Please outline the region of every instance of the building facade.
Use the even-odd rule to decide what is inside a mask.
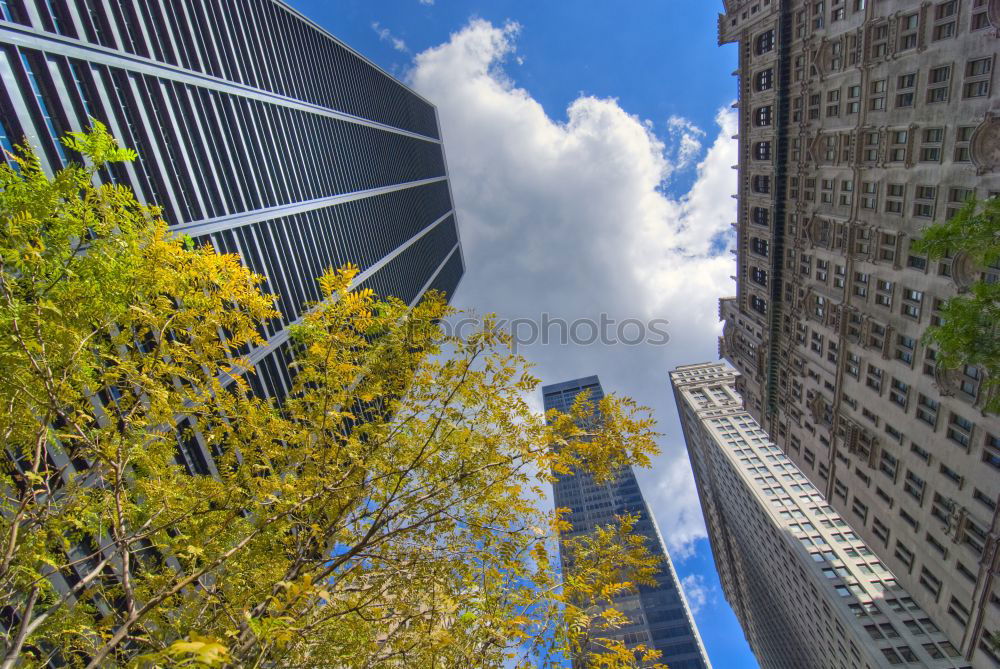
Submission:
[[[899,665],[933,668],[965,668],[971,666],[841,514],[831,507],[822,493],[765,433],[744,406],[736,390],[736,372],[726,364],[712,363],[679,367],[670,376],[723,592],[741,623],[754,654],[764,669],[868,669]]]
[[[948,373],[936,367],[934,350],[919,343],[927,327],[939,322],[939,305],[977,280],[1000,281],[1000,268],[978,268],[961,255],[934,262],[909,248],[924,226],[950,218],[971,195],[981,200],[1000,193],[1000,105],[996,77],[1000,4],[997,0],[726,0],[719,22],[719,42],[739,47],[739,177],[737,235],[737,295],[720,303],[725,326],[719,352],[742,373],[737,383],[749,411],[894,573],[904,587],[974,666],[1000,666],[1000,656],[988,639],[1000,629],[1000,516],[1000,418],[984,412],[983,371],[975,367]]]
[[[612,523],[615,515],[632,514],[638,517],[634,532],[645,537],[650,551],[662,560],[656,586],[640,586],[636,594],[616,599],[616,607],[634,622],[620,629],[614,637],[630,644],[642,643],[663,653],[661,661],[673,669],[712,669],[668,552],[631,468],[624,468],[609,482],[597,482],[583,472],[560,478],[554,485],[554,505],[572,510],[565,518],[573,527],[563,538],[591,532],[598,526]],[[542,387],[545,411],[553,409],[567,412],[580,392],[587,392],[594,403],[605,397],[598,377],[591,376]]]
[[[227,253],[237,253],[248,267],[267,278],[263,290],[277,295],[281,316],[266,325],[267,345],[249,354],[257,370],[248,380],[258,395],[281,398],[290,390],[288,328],[300,318],[308,302],[321,299],[316,279],[325,269],[351,262],[359,267],[358,285],[414,304],[429,288],[453,293],[464,270],[436,110],[429,103],[279,0],[3,0],[0,6],[0,143],[7,151],[24,138],[38,149],[46,169],[54,170],[76,157],[57,140],[68,131],[84,129],[90,117],[102,121],[122,144],[138,151],[138,161],[106,170],[101,178],[129,185],[143,202],[159,205],[172,230]],[[181,445],[181,458],[191,473],[216,474],[211,455],[196,432]]]

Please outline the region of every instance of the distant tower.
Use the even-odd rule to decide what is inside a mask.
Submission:
[[[932,669],[972,668],[947,639],[932,616],[928,616],[845,519],[827,504],[826,498],[770,439],[744,407],[736,392],[736,371],[722,363],[681,366],[670,375],[721,584],[762,669],[869,669],[899,665]]]
[[[615,515],[633,514],[639,517],[634,532],[645,537],[652,552],[662,558],[661,570],[656,576],[656,587],[640,586],[636,594],[616,600],[616,607],[631,617],[635,623],[622,628],[613,636],[630,644],[642,643],[663,652],[661,661],[673,669],[712,669],[671,560],[631,468],[625,468],[618,472],[612,481],[598,484],[590,476],[580,473],[560,478],[554,485],[555,506],[573,509],[565,519],[572,524],[572,531],[564,536],[569,537],[590,532],[597,526],[611,523]],[[605,397],[597,376],[591,376],[542,387],[544,408],[567,411],[579,393],[587,391],[594,403]]]

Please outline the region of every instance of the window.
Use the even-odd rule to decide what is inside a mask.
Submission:
[[[899,22],[899,29],[900,33],[899,42],[899,51],[915,48],[917,45],[917,32],[919,25],[919,19],[918,14],[914,13],[900,17]]]
[[[840,89],[828,91],[827,96],[827,104],[826,117],[835,117],[839,116],[840,108],[839,101],[840,103]]]
[[[774,48],[775,40],[775,30],[769,30],[758,36],[756,40],[755,49],[756,54],[759,55],[770,51]]]
[[[986,437],[982,459],[983,462],[988,464],[1000,470],[1000,437],[990,435]]]
[[[968,623],[969,616],[970,614],[968,608],[953,596],[950,598],[950,602],[948,608],[948,613],[960,623],[964,628]]]
[[[949,96],[951,66],[949,65],[931,68],[929,75],[927,101],[929,103],[948,102]]]
[[[861,87],[858,85],[853,85],[848,87],[848,94],[847,96],[848,100],[846,108],[846,113],[850,115],[859,113],[860,107]]]
[[[894,553],[894,556],[901,560],[901,561],[906,567],[908,572],[912,568],[915,556],[912,551],[903,544],[897,540]]]
[[[973,493],[973,498],[992,512],[996,511],[997,506],[996,497],[992,498],[988,496],[976,487]]]
[[[871,54],[873,58],[884,57],[887,53],[889,31],[887,22],[882,24],[873,26],[871,30]]]
[[[975,129],[973,126],[961,126],[957,128],[954,155],[954,162],[971,162],[971,157],[970,144],[972,135]]]
[[[754,295],[750,296],[750,305],[753,310],[763,315],[767,313],[767,304],[766,300]]]
[[[893,303],[894,285],[895,283],[883,280],[878,280],[876,286],[875,303],[886,308],[891,308]]]
[[[877,393],[880,394],[882,386],[883,370],[880,369],[869,363],[867,367],[866,385]]]
[[[914,517],[901,507],[899,510],[899,515],[903,521],[907,523],[911,528],[912,530],[917,531],[919,528],[919,524]]]
[[[756,160],[771,160],[771,141],[761,141],[754,144],[754,156]]]
[[[875,111],[880,111],[885,109],[885,101],[886,79],[871,81],[870,88],[869,109]]]
[[[871,210],[877,210],[878,194],[878,182],[862,182],[862,187],[861,208]]]
[[[895,358],[904,363],[909,367],[912,367],[916,345],[916,340],[910,337],[903,335],[897,335],[896,341]]]
[[[863,523],[867,523],[868,513],[868,506],[855,496],[853,499],[852,512],[861,519]]]
[[[922,505],[923,498],[925,490],[925,481],[908,469],[904,483],[904,490],[920,504]]]
[[[967,449],[971,441],[971,434],[974,426],[972,422],[957,414],[951,412],[947,433],[947,437],[952,441]]]
[[[917,187],[913,209],[913,216],[923,218],[934,218],[937,187],[932,186],[922,185]]]
[[[943,546],[932,534],[928,533],[925,536],[927,542],[942,558],[946,558],[949,550]],[[938,509],[935,505],[932,509],[932,513],[941,520],[946,523],[948,522],[948,513],[944,513],[943,520],[942,516],[937,514]],[[938,494],[935,494],[935,498],[937,498]]]
[[[770,187],[771,179],[769,175],[753,175],[751,182],[751,187],[754,192],[760,194],[769,194],[771,189]],[[767,225],[766,216],[765,219],[764,225]]]
[[[965,74],[965,81],[963,87],[963,98],[985,97],[989,95],[990,85],[990,75],[992,67],[992,58],[989,57],[968,61],[966,65]]]
[[[919,581],[933,596],[936,602],[940,594],[942,582],[930,571],[925,567],[923,567],[920,574]]]
[[[845,371],[856,379],[859,377],[860,367],[860,356],[849,352]]]
[[[919,394],[916,415],[918,419],[936,429],[938,417],[938,412],[940,407],[940,403],[922,394]]]
[[[903,315],[918,321],[920,319],[922,306],[923,293],[914,289],[904,288],[902,295],[903,299],[901,311]]]
[[[872,530],[876,537],[885,545],[887,545],[889,540],[890,532],[889,528],[877,517],[872,520]]]
[[[769,90],[773,87],[773,68],[769,68],[756,73],[754,81],[755,90],[759,92]]]
[[[890,384],[890,392],[889,396],[891,401],[901,407],[905,410],[908,402],[909,385],[893,377]]]
[[[956,11],[956,6],[957,0],[949,0],[939,5],[935,8],[934,19],[934,26],[932,36],[933,42],[952,37],[956,34],[956,26],[957,22]]]
[[[946,219],[950,220],[956,215],[964,204],[970,199],[974,197],[974,190],[965,188],[949,188],[948,205],[946,212]]]
[[[970,399],[974,401],[978,394],[979,383],[982,375],[980,368],[974,365],[965,365],[958,380],[960,391]]]
[[[988,17],[986,0],[976,0],[973,5],[970,26],[971,31],[982,30],[988,28],[990,24]]]
[[[914,103],[914,93],[917,75],[913,73],[897,76],[897,85],[896,108],[908,107],[912,107]]]
[[[755,253],[764,257],[767,257],[769,253],[769,244],[767,240],[754,237],[751,240],[751,250]]]
[[[756,109],[754,113],[754,122],[757,127],[764,127],[772,125],[772,105],[767,105]]]
[[[940,162],[942,154],[942,147],[944,136],[944,128],[928,128],[923,131],[920,158],[920,162]]]
[[[890,135],[889,160],[893,162],[906,162],[909,145],[909,132],[906,130],[895,130]]]
[[[879,470],[891,480],[895,481],[897,473],[898,459],[887,451],[883,450],[880,455]]]
[[[889,184],[886,196],[886,212],[890,213],[901,214],[904,206],[905,188],[905,184]]]
[[[766,287],[768,280],[768,275],[767,271],[756,267],[750,267],[750,276],[751,280],[760,285]]]

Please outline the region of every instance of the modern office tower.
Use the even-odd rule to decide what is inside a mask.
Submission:
[[[721,583],[726,597],[740,621],[753,651],[763,669],[869,669],[898,665],[938,668],[970,667],[958,651],[845,519],[827,504],[825,496],[770,439],[743,405],[736,389],[736,371],[723,363],[681,366],[670,375]]]
[[[662,652],[661,662],[669,665],[670,669],[712,669],[668,552],[630,467],[618,472],[612,481],[599,483],[584,473],[561,477],[554,485],[555,507],[571,508],[572,512],[565,518],[574,528],[561,538],[566,538],[594,531],[595,527],[611,523],[616,515],[635,514],[638,518],[634,531],[647,539],[649,549],[662,559],[661,570],[656,576],[657,586],[640,586],[637,593],[616,600],[616,607],[631,618],[634,623],[620,629],[614,637],[630,644],[643,643]],[[587,392],[594,403],[605,397],[598,376],[590,376],[542,387],[545,411],[553,409],[567,412],[580,392]]]
[[[299,319],[307,302],[321,299],[316,279],[326,268],[352,262],[361,269],[357,284],[413,303],[430,288],[452,294],[464,270],[436,112],[432,105],[282,2],[269,0],[3,0],[0,5],[0,140],[8,151],[25,136],[37,148],[47,168],[54,169],[75,157],[57,141],[66,131],[83,129],[91,116],[105,123],[120,142],[139,151],[138,162],[112,168],[104,178],[127,184],[147,203],[160,205],[171,229],[224,252],[238,253],[251,269],[268,277],[264,289],[279,296],[280,317],[266,326],[267,345],[249,355],[258,369],[249,381],[259,395],[281,397],[290,389],[288,327]],[[212,458],[197,435],[182,446],[184,463],[192,472],[215,473]]]
[[[727,0],[719,20],[719,42],[739,45],[738,281],[736,298],[721,301],[725,327],[719,352],[743,374],[737,383],[749,411],[856,530],[959,649],[977,666],[1000,666],[1000,655],[988,641],[1000,628],[1000,516],[1000,418],[984,413],[983,371],[975,367],[948,373],[936,366],[934,349],[920,344],[925,328],[938,322],[940,304],[978,280],[1000,281],[1000,269],[975,267],[960,253],[939,263],[911,251],[911,243],[926,225],[948,219],[970,195],[982,200],[1000,192],[1000,97],[996,93],[997,54],[1000,50],[1000,5],[994,0],[825,0]]]

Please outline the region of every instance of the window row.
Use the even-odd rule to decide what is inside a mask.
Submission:
[[[61,2],[32,2],[42,24],[34,28],[72,37],[120,51],[334,109],[437,138],[436,117],[433,106],[315,26],[306,21],[277,1],[259,0],[123,0],[107,3],[96,0],[65,0]],[[24,4],[32,0],[5,0],[2,11],[7,19],[31,26],[31,15]]]

